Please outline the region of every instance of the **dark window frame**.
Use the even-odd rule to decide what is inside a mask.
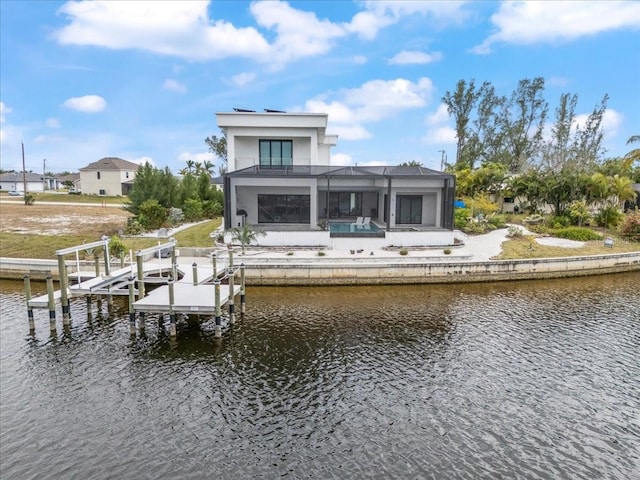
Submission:
[[[281,139],[259,139],[259,166],[265,168],[281,168],[287,166],[291,166],[293,163],[293,140]],[[285,157],[283,154],[285,144],[288,145],[289,156]],[[269,152],[264,152],[262,147],[268,145]],[[275,145],[279,145],[279,155],[278,153],[278,149]]]
[[[423,206],[423,195],[396,195],[396,224],[405,225],[417,225],[422,224]],[[407,217],[403,216],[402,210],[405,202],[409,202],[409,214]],[[414,208],[416,205],[420,215],[414,214]]]
[[[285,223],[310,224],[311,200],[311,195],[305,194],[257,194],[258,214],[258,224],[273,223]]]

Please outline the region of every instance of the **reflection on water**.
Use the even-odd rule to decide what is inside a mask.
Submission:
[[[640,342],[638,274],[626,274],[570,280],[463,285],[300,288],[248,288],[247,316],[220,340],[213,337],[213,323],[181,325],[177,339],[168,338],[155,315],[147,317],[145,333],[129,337],[126,304],[117,299],[111,314],[93,304],[89,316],[83,300],[73,300],[71,328],[49,335],[47,310],[36,311],[36,336],[29,336],[21,283],[0,282],[0,435],[0,478],[273,478],[280,475],[295,478],[634,478],[640,465],[640,367],[636,356]]]

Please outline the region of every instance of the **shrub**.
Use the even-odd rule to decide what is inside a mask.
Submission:
[[[293,251],[289,251],[285,254],[288,256],[293,256],[294,254],[294,252]]]
[[[443,251],[444,254],[447,255],[451,254],[452,252],[453,251],[449,248],[445,248]]]
[[[144,230],[143,226],[140,223],[135,217],[132,217],[127,220],[127,224],[125,228],[125,233],[128,235],[137,235],[141,234]]]
[[[493,215],[492,215],[487,218],[487,222],[491,225],[495,226],[497,228],[504,228],[506,225],[506,216],[501,214],[495,214]]]
[[[399,250],[399,254],[403,256],[405,256],[409,253],[407,249],[405,248],[403,248]]]
[[[213,200],[208,200],[203,202],[202,206],[203,212],[204,217],[210,219],[222,215],[223,211],[223,208],[221,204]]]
[[[580,226],[587,223],[590,218],[590,214],[586,202],[583,200],[576,200],[571,203],[567,209],[568,216],[571,220],[572,224]]]
[[[518,238],[523,236],[523,231],[520,227],[511,225],[513,226],[508,226],[507,236],[511,238]]]
[[[635,210],[630,211],[626,214],[624,219],[620,227],[620,234],[630,240],[640,241],[640,210],[636,208]]]
[[[120,238],[116,236],[111,236],[109,244],[109,252],[110,256],[114,257],[118,257],[126,251],[126,247]]]
[[[467,224],[469,220],[468,220],[471,215],[470,209],[465,208],[456,208],[454,211],[454,225],[456,229],[463,230]]]
[[[624,214],[615,207],[611,206],[606,206],[601,209],[595,217],[595,220],[598,226],[606,228],[611,228],[615,227],[623,220]]]
[[[189,222],[193,222],[197,221],[202,220],[204,213],[203,206],[203,202],[197,199],[190,198],[185,200],[183,207],[183,211],[185,220]]]
[[[317,256],[322,257],[326,255],[327,254],[323,251],[318,251]]]
[[[167,219],[167,210],[156,200],[147,200],[140,205],[137,217],[139,222],[143,228],[152,230],[160,228],[164,224]]]
[[[184,220],[184,215],[182,209],[174,207],[170,207],[168,214],[168,219],[171,224],[171,225],[176,226],[182,224]]]
[[[561,215],[559,216],[553,216],[549,217],[546,221],[546,225],[554,229],[558,229],[568,227],[571,225],[571,219],[567,216]]]
[[[571,240],[580,241],[586,241],[599,240],[603,237],[599,234],[590,229],[582,227],[569,227],[556,230],[553,233],[554,236]]]
[[[26,193],[24,197],[25,205],[34,205],[35,203],[35,195],[31,193]]]

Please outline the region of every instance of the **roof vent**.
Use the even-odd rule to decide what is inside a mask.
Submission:
[[[268,113],[286,113],[285,111],[270,109],[265,108],[264,111]]]
[[[232,109],[236,112],[243,113],[255,113],[255,110],[244,109],[238,108],[234,108]]]

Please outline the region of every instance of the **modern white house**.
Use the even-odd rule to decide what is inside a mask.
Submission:
[[[80,169],[80,182],[83,194],[112,196],[127,195],[131,187],[137,171],[140,166],[135,163],[115,157],[105,157]]]
[[[326,133],[328,115],[323,113],[289,113],[273,111],[259,112],[239,110],[216,114],[219,127],[226,132],[228,169],[224,179],[225,211],[224,229],[250,224],[267,233],[257,241],[261,245],[303,245],[339,248],[364,242],[367,248],[390,246],[453,245],[453,211],[455,188],[455,176],[418,166],[377,166],[373,167],[351,166],[331,166],[330,149],[337,144],[337,136]]]

